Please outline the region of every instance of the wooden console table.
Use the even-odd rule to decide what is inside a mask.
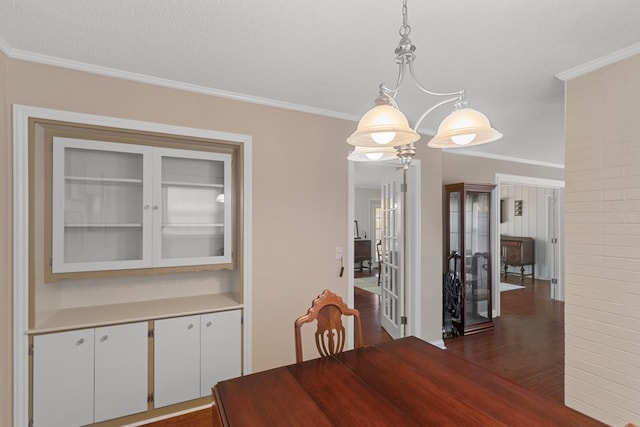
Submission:
[[[354,265],[359,263],[359,270],[361,271],[365,268],[371,269],[371,240],[355,239],[354,242]],[[368,267],[363,266],[365,261],[369,262],[367,263]]]
[[[501,236],[500,245],[501,243],[501,253],[502,261],[504,264],[504,277],[507,278],[507,270],[509,266],[519,266],[521,274],[521,282],[525,276],[524,272],[525,270],[524,266],[529,265],[531,266],[531,272],[530,274],[533,281],[535,278],[535,242],[533,238],[525,237]]]

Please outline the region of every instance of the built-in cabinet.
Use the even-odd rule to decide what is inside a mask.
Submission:
[[[47,334],[35,336],[33,342],[33,426],[39,427],[50,426],[68,427],[85,425],[146,411],[147,407],[147,373],[148,355],[147,322],[136,323]]]
[[[33,270],[29,277],[29,424],[36,427],[100,425],[109,426],[129,424],[210,403],[211,388],[220,380],[243,375],[243,272],[236,269],[242,265],[243,237],[243,153],[241,144],[230,141],[112,129],[96,129],[64,123],[37,123],[29,164],[30,190],[30,246],[29,265]]]
[[[231,246],[231,154],[207,152],[69,138],[55,137],[53,143],[52,252],[52,273],[113,270],[230,263],[232,259]]]
[[[218,312],[95,328],[89,328],[33,336],[33,426],[38,427],[67,427],[87,425],[147,411],[150,400],[154,409],[210,396],[212,387],[219,381],[239,376],[242,372],[241,341],[241,309]],[[149,339],[153,340],[152,353],[148,355]]]
[[[236,376],[252,368],[242,345],[250,340],[243,331],[244,298],[249,286],[246,256],[251,234],[243,226],[250,223],[250,182],[251,136],[95,117],[88,123],[70,119],[68,111],[45,119],[38,115],[24,122],[25,139],[17,144],[16,161],[27,174],[17,176],[15,188],[24,200],[16,226],[18,267],[14,287],[16,298],[16,391],[16,424],[44,426],[98,425],[102,427],[135,424],[210,403],[210,389],[219,380]],[[191,342],[178,334],[166,340],[162,331],[166,325],[176,325],[188,317],[197,333]],[[187,367],[186,377],[195,378],[187,394],[169,397],[174,379]],[[181,363],[170,362],[177,352]]]
[[[219,381],[241,375],[240,328],[241,321],[239,310],[224,312],[181,317],[156,321],[154,328],[154,346],[155,350],[154,363],[154,406],[159,407],[210,395],[212,386]]]

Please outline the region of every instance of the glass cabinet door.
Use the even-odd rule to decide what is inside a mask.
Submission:
[[[146,163],[150,147],[55,137],[54,142],[53,160],[52,227],[53,240],[52,253],[52,272],[89,271],[122,268],[137,268],[149,266],[148,246],[145,241],[149,236],[144,226],[145,216],[149,215],[145,210],[145,172],[151,169]]]
[[[154,218],[154,230],[160,241],[154,243],[154,258],[159,265],[165,266],[210,263],[214,260],[219,263],[231,261],[229,224],[230,220],[230,156],[222,154],[198,152],[196,157],[193,151],[168,149],[155,149],[156,180],[154,200],[158,200],[159,204],[153,207],[160,212]]]
[[[465,277],[466,281],[465,298],[465,324],[467,328],[475,324],[491,321],[491,313],[490,294],[491,290],[489,274],[491,270],[490,239],[489,233],[490,219],[489,201],[491,193],[470,191],[465,194]]]
[[[491,191],[496,187],[491,184],[476,184],[461,183],[446,185],[445,225],[446,229],[445,274],[443,281],[443,333],[445,337],[473,333],[492,328],[491,241]]]
[[[231,263],[231,155],[227,154],[55,137],[53,147],[52,235],[52,273],[92,271]]]

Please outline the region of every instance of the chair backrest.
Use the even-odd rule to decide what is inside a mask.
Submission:
[[[345,328],[342,322],[342,316],[354,316],[354,348],[362,347],[362,335],[360,317],[358,310],[348,308],[341,297],[329,290],[325,289],[320,295],[313,300],[312,305],[308,310],[306,314],[298,318],[295,322],[296,363],[303,362],[303,356],[301,336],[301,328],[303,324],[316,321],[317,327],[315,334],[315,340],[317,349],[322,357],[342,352],[343,351],[346,339]]]

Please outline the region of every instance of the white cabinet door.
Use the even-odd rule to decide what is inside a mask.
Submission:
[[[201,316],[201,388],[200,392],[201,396],[207,396],[211,394],[211,388],[219,381],[239,376],[241,375],[241,310],[233,310],[224,312],[212,313]]]
[[[52,248],[52,273],[83,271],[93,271],[151,267],[151,207],[152,147],[59,137],[54,137],[53,143]]]
[[[155,266],[195,265],[231,262],[230,230],[231,212],[231,155],[225,154],[184,150],[154,148],[153,190],[154,210],[153,222],[154,236],[153,254]]]
[[[95,334],[95,422],[98,422],[131,414],[147,411],[148,355],[148,326],[147,322],[136,323],[97,328]]]
[[[200,316],[196,315],[154,321],[154,404],[156,408],[194,399],[200,397]]]
[[[38,427],[56,426],[65,427],[79,426],[93,423],[94,393],[94,329],[89,329],[44,335],[34,336],[33,377],[33,426]]]

